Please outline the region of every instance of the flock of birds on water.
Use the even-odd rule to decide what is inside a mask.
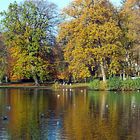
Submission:
[[[63,86],[68,85],[67,83],[63,82],[64,83],[59,85],[61,86],[62,84]],[[68,89],[67,88],[63,88],[63,92],[66,91],[67,93]],[[70,87],[69,89],[70,93],[72,90]],[[59,98],[60,96],[58,93],[57,97]],[[82,92],[85,91],[81,89],[80,91]],[[70,82],[69,86],[73,85],[71,84]]]
[[[8,119],[8,117],[9,116],[6,115],[2,116],[2,120],[5,121],[9,120]],[[10,111],[11,110],[11,106],[9,105],[7,105],[6,108],[7,111]],[[40,115],[41,118],[44,118],[45,116],[44,112],[43,114],[42,112]]]
[[[2,116],[2,120],[5,121],[9,120],[8,119],[8,116],[4,115],[6,116]],[[7,104],[6,109],[10,111],[11,110],[11,106],[9,104],[8,106]],[[44,112],[43,114],[42,112],[40,115],[40,118],[44,118],[45,116]],[[109,105],[107,104],[104,106],[107,108],[109,108]],[[132,108],[136,108],[136,107],[135,103],[132,107]],[[57,94],[57,96],[58,96],[58,95]],[[60,96],[60,95],[59,94],[59,96]]]

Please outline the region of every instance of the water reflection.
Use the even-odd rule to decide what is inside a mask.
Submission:
[[[135,140],[139,140],[140,136],[140,93],[129,93],[125,94],[121,93],[96,92],[90,91],[84,88],[79,88],[75,89],[66,89],[59,91],[55,91],[39,89],[0,89],[0,139],[11,140],[33,140],[65,140],[63,139],[72,140]],[[2,117],[7,116],[9,120],[3,120]],[[10,107],[10,109],[7,108]]]

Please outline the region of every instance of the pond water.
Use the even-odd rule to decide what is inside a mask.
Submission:
[[[56,91],[53,91],[45,89],[16,89],[12,88],[6,89],[0,89],[0,140],[140,140],[140,93],[138,92],[130,93],[100,92],[90,91],[84,88],[80,88]],[[3,118],[5,115],[7,118]]]

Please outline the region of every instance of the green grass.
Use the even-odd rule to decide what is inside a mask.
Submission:
[[[89,88],[95,90],[102,90],[117,91],[133,91],[140,90],[140,78],[136,79],[130,79],[122,80],[118,77],[113,77],[109,79],[106,81],[106,83],[102,81],[96,80],[91,81],[89,85]]]

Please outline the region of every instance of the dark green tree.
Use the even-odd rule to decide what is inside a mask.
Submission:
[[[51,24],[54,19],[55,21],[55,16],[53,16],[53,9],[55,12],[55,7],[52,8],[52,12],[48,11],[43,8],[44,9],[41,9],[41,5],[38,4],[33,1],[25,1],[24,3],[20,4],[14,3],[9,5],[8,10],[1,13],[2,19],[2,29],[5,40],[5,44],[9,47],[10,47],[12,58],[13,56],[16,60],[14,66],[13,72],[17,77],[22,78],[33,78],[35,82],[36,86],[37,85],[39,84],[39,80],[41,81],[46,80],[49,76],[50,71],[51,73],[51,63],[52,51],[51,46],[53,43],[55,41],[50,39],[54,37],[52,31],[55,25]],[[49,4],[45,6],[49,8]]]
[[[0,83],[2,83],[2,78],[3,80],[5,73],[6,75],[7,65],[7,57],[8,53],[7,55],[7,49],[5,45],[4,44],[2,35],[0,32]]]

